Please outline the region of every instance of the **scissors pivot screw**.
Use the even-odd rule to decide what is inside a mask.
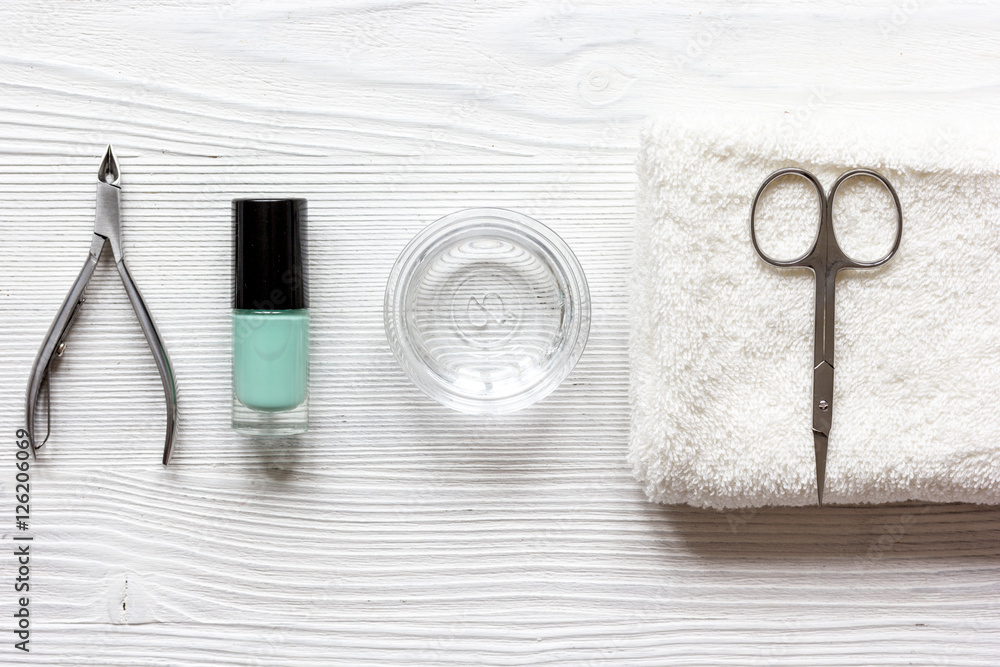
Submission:
[[[829,405],[827,401],[822,399],[819,403],[819,408],[821,411],[825,411],[829,409]]]

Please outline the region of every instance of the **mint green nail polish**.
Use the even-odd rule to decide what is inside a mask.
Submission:
[[[306,199],[235,199],[233,203],[235,263],[235,282],[232,343],[233,391],[232,427],[239,432],[259,436],[287,436],[308,430],[309,318],[305,264]]]
[[[233,347],[233,375],[235,392],[239,402],[253,410],[275,412],[290,410],[300,405],[306,400],[308,388],[309,330],[309,312],[305,309],[300,310],[272,311],[234,310],[233,317],[234,342]]]

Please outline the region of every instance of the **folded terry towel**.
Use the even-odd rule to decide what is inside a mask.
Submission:
[[[806,269],[775,269],[757,258],[749,240],[749,207],[763,178],[781,167],[798,166],[815,173],[827,190],[840,173],[855,166],[877,169],[894,184],[903,206],[903,239],[897,255],[880,270],[842,273],[837,283],[835,396],[824,500],[830,503],[890,502],[910,500],[1000,503],[1000,148],[1000,128],[960,127],[934,121],[903,125],[854,119],[782,123],[775,118],[654,119],[644,129],[638,167],[636,266],[631,285],[632,419],[629,456],[636,476],[653,501],[717,508],[816,504],[812,415],[814,279]],[[811,210],[779,205],[770,214],[779,230],[816,225]]]

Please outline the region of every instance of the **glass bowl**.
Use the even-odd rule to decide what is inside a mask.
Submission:
[[[504,209],[482,208],[457,211],[425,227],[403,250],[389,275],[384,302],[384,322],[389,345],[408,377],[427,395],[448,407],[468,413],[495,414],[510,412],[529,406],[553,391],[569,374],[584,351],[590,328],[590,296],[583,269],[566,243],[550,229],[526,215]]]

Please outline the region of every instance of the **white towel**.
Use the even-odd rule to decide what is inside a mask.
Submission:
[[[835,396],[824,501],[830,503],[875,503],[911,500],[1000,504],[1000,134],[999,127],[944,121],[894,123],[881,119],[702,118],[653,120],[644,128],[638,165],[636,264],[631,287],[632,418],[629,455],[636,477],[652,501],[718,508],[816,504],[816,488],[811,406],[815,287],[809,270],[772,268],[756,256],[749,240],[749,207],[762,179],[778,168],[797,166],[813,171],[827,189],[841,172],[854,167],[876,168],[894,184],[903,205],[903,239],[897,255],[880,270],[842,273],[837,283]],[[815,225],[818,214],[790,206],[794,191],[786,188],[770,209],[770,219],[783,231]],[[875,188],[856,188],[855,214],[885,218],[885,213],[865,197],[879,194]],[[861,239],[885,238],[866,228],[852,230]]]

